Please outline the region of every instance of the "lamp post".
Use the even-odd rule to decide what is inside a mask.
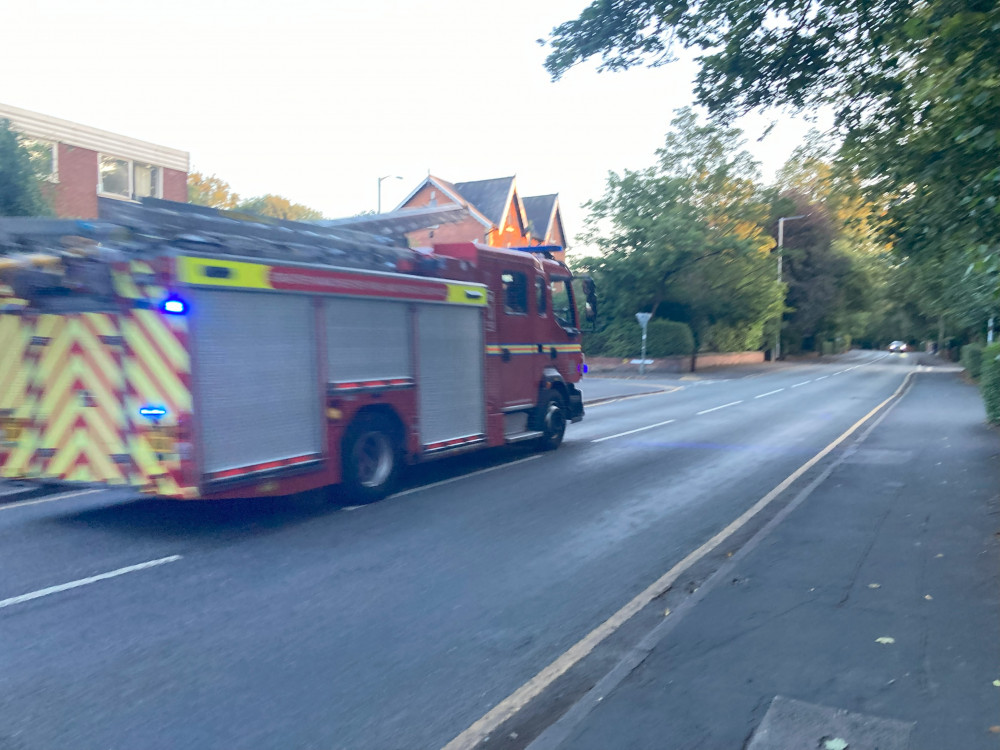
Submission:
[[[808,214],[785,217],[778,218],[778,232],[777,251],[778,255],[777,274],[777,279],[780,284],[783,280],[783,257],[782,253],[784,229],[784,222],[806,218]],[[781,354],[781,332],[783,313],[784,300],[782,300],[782,310],[779,311],[777,329],[773,361],[779,361]]]
[[[402,176],[394,175],[387,175],[378,178],[378,190],[377,209],[377,213],[381,214],[381,185],[384,180],[392,178],[401,180],[404,178]]]

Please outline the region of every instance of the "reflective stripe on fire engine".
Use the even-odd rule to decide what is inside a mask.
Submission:
[[[308,454],[289,458],[270,461],[221,471],[210,474],[205,477],[210,481],[216,481],[241,477],[247,475],[270,471],[277,469],[286,468],[317,462],[321,460],[321,456],[314,454]]]
[[[542,351],[539,351],[539,344],[493,344],[485,346],[487,355],[502,355],[505,349],[511,354],[542,354],[549,355],[552,349],[561,354],[581,352],[582,348],[580,344],[567,344],[541,343]]]
[[[441,451],[462,446],[471,445],[485,441],[485,436],[480,434],[478,435],[472,435],[428,444],[423,446],[425,452],[430,453]]]
[[[357,296],[416,300],[485,307],[488,301],[486,289],[481,285],[460,283],[415,276],[345,272],[336,270],[301,267],[273,266],[250,262],[180,256],[176,259],[178,280],[186,284],[217,287],[338,294]]]

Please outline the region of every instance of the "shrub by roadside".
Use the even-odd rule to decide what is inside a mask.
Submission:
[[[994,424],[1000,424],[1000,343],[983,348],[980,375],[980,386],[986,409],[987,421]]]
[[[980,376],[983,352],[983,346],[977,343],[970,343],[961,348],[960,362],[967,372],[970,378],[978,380]]]
[[[641,329],[637,322],[633,321],[616,321],[600,332],[584,332],[583,337],[583,350],[588,356],[627,357],[638,357],[641,349]],[[694,348],[694,340],[690,328],[684,323],[661,319],[653,319],[648,323],[646,350],[647,357],[658,358],[680,355],[690,355]]]

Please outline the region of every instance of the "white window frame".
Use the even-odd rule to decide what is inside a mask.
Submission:
[[[97,192],[99,196],[122,200],[138,201],[135,191],[135,170],[136,160],[108,153],[99,152],[97,169],[98,175]],[[103,191],[103,181],[100,168],[102,159],[106,157],[126,163],[128,176],[128,196]],[[141,165],[155,168],[157,173],[154,194],[149,197],[163,198],[163,188],[164,168],[159,165],[142,161]]]

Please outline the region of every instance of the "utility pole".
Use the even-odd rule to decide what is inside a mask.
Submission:
[[[783,246],[784,222],[806,218],[808,214],[785,217],[778,218],[778,238],[777,251],[778,255],[777,272],[777,279],[780,284],[783,280],[783,257],[782,252]],[[784,296],[782,299],[782,310],[779,311],[773,361],[779,361],[781,354],[781,331],[783,318]]]

